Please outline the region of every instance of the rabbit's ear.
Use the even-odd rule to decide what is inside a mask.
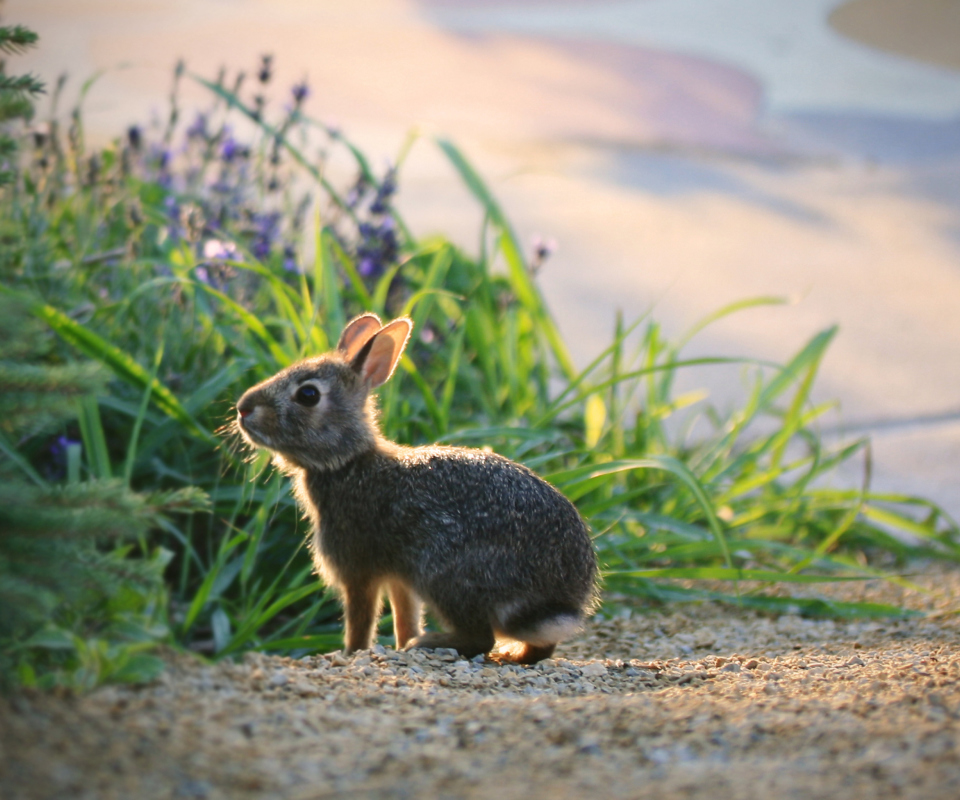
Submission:
[[[366,313],[356,317],[347,324],[341,335],[337,348],[347,361],[351,361],[369,340],[381,327],[381,320],[374,313]]]
[[[399,318],[384,326],[369,339],[356,356],[351,365],[372,390],[386,382],[392,374],[404,350],[413,326],[412,321],[406,318]]]

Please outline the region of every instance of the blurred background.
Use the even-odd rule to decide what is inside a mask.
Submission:
[[[924,494],[960,514],[960,0],[582,0],[365,0],[6,0],[4,21],[28,25],[40,35],[40,48],[15,59],[17,71],[32,71],[52,85],[61,73],[69,74],[60,109],[70,109],[91,77],[84,99],[87,141],[106,141],[166,111],[173,66],[182,57],[191,71],[214,79],[221,66],[254,73],[262,55],[273,54],[275,97],[304,79],[311,90],[305,110],[344,131],[375,159],[378,173],[397,157],[412,129],[422,134],[402,167],[397,205],[417,235],[440,231],[475,251],[482,213],[428,137],[441,133],[454,138],[489,182],[525,243],[556,248],[538,275],[541,285],[580,366],[609,343],[618,309],[628,322],[648,312],[674,336],[724,304],[759,295],[788,297],[791,305],[743,311],[705,330],[690,347],[696,354],[743,355],[785,361],[818,331],[837,323],[841,329],[824,362],[816,397],[841,401],[829,423],[838,431],[873,435],[875,488]],[[748,375],[729,368],[687,374],[688,385],[706,384],[720,404],[743,394]],[[210,96],[186,83],[181,102],[201,106]]]

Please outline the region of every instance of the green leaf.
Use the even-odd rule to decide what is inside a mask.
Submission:
[[[22,471],[33,483],[42,488],[47,487],[47,482],[39,475],[26,458],[25,459],[7,439],[3,431],[0,431],[0,451]]]
[[[215,652],[220,653],[226,648],[230,640],[231,632],[231,625],[230,618],[222,608],[216,608],[211,615],[211,625],[215,646]]]
[[[33,634],[19,646],[26,648],[36,648],[52,650],[73,650],[76,646],[76,641],[74,635],[50,624]]]
[[[112,680],[125,683],[138,684],[150,683],[158,678],[163,672],[165,668],[165,662],[159,657],[144,653],[135,653],[128,658],[119,669],[113,672],[110,676]]]
[[[336,271],[332,250],[334,238],[331,232],[327,229],[322,229],[318,238],[317,266],[318,278],[315,282],[321,294],[318,304],[323,306],[326,323],[326,335],[329,343],[336,343],[346,324],[346,317],[339,287],[340,281]]]
[[[109,450],[103,428],[96,397],[89,396],[82,399],[79,405],[78,421],[80,425],[81,435],[91,471],[98,480],[109,480],[112,476],[112,472],[109,454]]]
[[[652,456],[645,458],[614,461],[600,466],[590,466],[553,474],[546,478],[552,483],[563,484],[567,481],[573,481],[573,487],[579,481],[588,480],[603,476],[640,469],[658,469],[663,470],[675,476],[691,491],[704,514],[712,534],[723,550],[725,560],[729,568],[733,568],[729,547],[709,497],[698,479],[686,465],[673,456]]]
[[[313,652],[326,652],[341,647],[343,642],[342,633],[330,633],[328,634],[315,634],[268,641],[264,642],[259,648],[263,650],[285,650]]]
[[[744,569],[721,567],[677,567],[673,568],[648,569],[617,571],[605,574],[606,578],[622,578],[626,577],[641,578],[663,578],[709,580],[752,581],[774,582],[815,583],[875,580],[877,576],[871,575],[843,576],[831,575],[813,575],[753,569]]]
[[[587,400],[584,413],[585,436],[584,443],[586,448],[593,449],[598,443],[602,434],[604,425],[606,421],[606,406],[599,394],[591,394]]]
[[[571,380],[576,374],[576,370],[558,329],[549,314],[524,259],[516,236],[502,210],[484,182],[456,145],[446,138],[437,138],[436,143],[458,172],[469,190],[481,203],[490,221],[500,232],[499,245],[508,269],[511,287],[521,303],[536,321],[550,346],[553,355],[565,376]]]
[[[234,559],[229,570],[226,569],[228,555],[242,542],[248,539],[247,534],[241,533],[222,543],[216,560],[206,575],[191,603],[181,627],[181,632],[186,632],[192,627],[198,616],[205,606],[217,598],[239,572],[242,566],[242,559]]]

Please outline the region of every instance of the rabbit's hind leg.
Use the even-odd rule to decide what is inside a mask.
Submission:
[[[495,638],[491,627],[484,630],[459,631],[445,632],[432,632],[421,635],[408,644],[405,649],[423,648],[427,649],[448,648],[455,649],[461,656],[468,658],[487,653],[494,647]]]
[[[550,657],[556,648],[556,644],[538,645],[518,641],[510,643],[499,648],[496,654],[504,661],[521,664],[533,664]]]
[[[413,591],[399,581],[392,581],[388,586],[388,594],[393,617],[396,649],[401,651],[413,640],[420,636],[422,628],[422,603]]]
[[[518,663],[531,664],[551,656],[558,642],[571,638],[579,631],[582,625],[582,616],[577,609],[561,604],[539,604],[527,609],[513,605],[502,606],[498,611],[500,622],[497,628],[497,635],[514,641],[497,651],[504,659]]]

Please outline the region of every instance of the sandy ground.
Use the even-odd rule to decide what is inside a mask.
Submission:
[[[843,797],[956,799],[960,789],[960,571],[931,567],[917,581],[928,593],[869,583],[837,591],[849,598],[900,602],[926,613],[910,621],[817,621],[791,616],[769,617],[706,605],[593,621],[580,638],[563,646],[554,658],[531,668],[461,660],[450,651],[399,653],[381,646],[346,659],[339,653],[296,660],[250,655],[241,663],[206,665],[188,657],[176,657],[159,683],[141,688],[108,687],[80,699],[30,695],[0,701],[0,791],[9,800],[132,798],[523,798],[836,798]]]

